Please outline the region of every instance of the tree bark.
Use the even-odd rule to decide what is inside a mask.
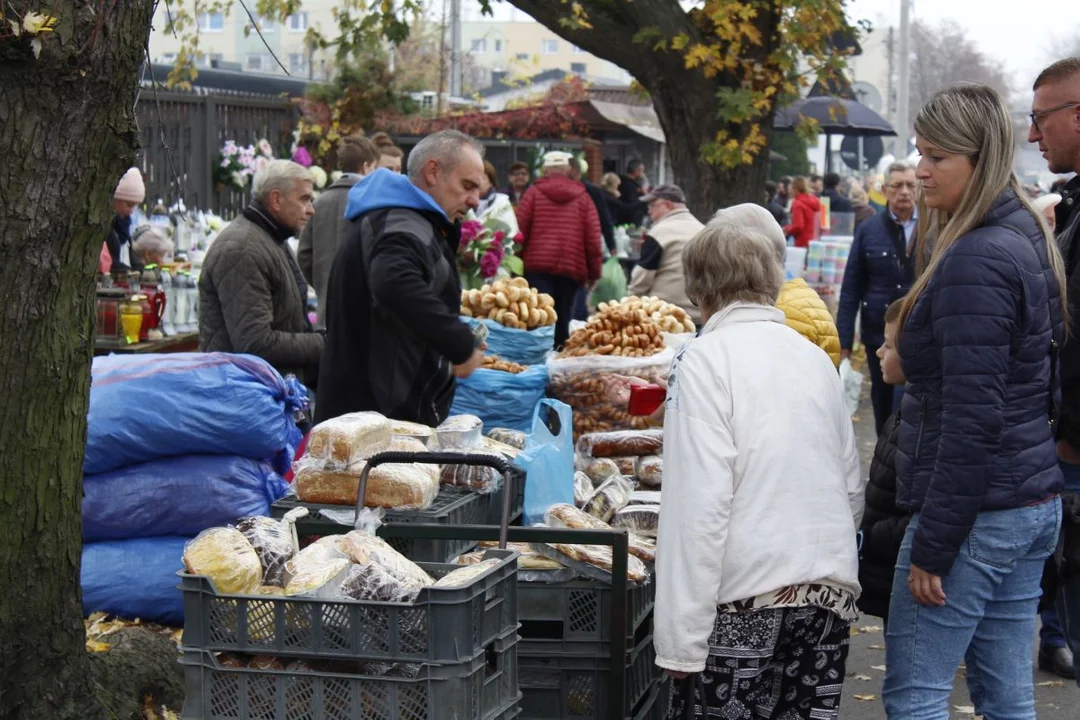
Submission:
[[[111,218],[111,194],[124,170],[133,163],[137,141],[134,114],[139,68],[150,31],[152,0],[61,0],[34,8],[59,18],[54,31],[41,35],[41,56],[35,59],[28,36],[0,38],[0,259],[0,285],[4,295],[0,321],[0,525],[0,718],[99,718],[110,714],[95,698],[85,643],[80,587],[82,473],[94,325],[94,280],[97,258]],[[16,12],[28,11],[27,3],[15,3]]]
[[[728,169],[702,160],[701,146],[716,139],[717,133],[724,129],[737,138],[743,137],[747,127],[728,124],[716,117],[716,92],[724,87],[738,88],[737,79],[724,73],[707,79],[699,68],[686,68],[682,52],[653,48],[657,38],[669,39],[684,32],[692,42],[712,43],[682,8],[671,0],[596,0],[584,3],[591,28],[574,28],[564,22],[570,13],[567,5],[547,0],[506,0],[570,42],[627,70],[649,91],[661,125],[676,183],[685,191],[691,211],[705,221],[718,209],[742,202],[762,203],[768,168],[768,149],[761,150],[751,163]],[[753,21],[764,39],[764,46],[747,46],[740,52],[743,57],[753,56],[763,63],[773,49],[779,17],[775,8],[762,6]],[[773,111],[758,121],[767,140],[772,135]],[[629,40],[643,30],[652,30],[654,39],[639,43]]]

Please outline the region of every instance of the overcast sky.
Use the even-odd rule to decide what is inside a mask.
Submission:
[[[1003,62],[1012,75],[1015,88],[1029,87],[1040,69],[1050,62],[1051,48],[1057,40],[1080,36],[1080,2],[1076,0],[1033,0],[988,2],[984,0],[912,0],[913,16],[934,24],[951,19],[967,30],[970,36],[986,54]],[[850,0],[849,11],[853,20],[868,19],[877,27],[886,27],[890,24],[899,25],[900,0]],[[496,19],[509,20],[516,11],[506,2],[496,4]],[[478,3],[474,0],[466,0],[466,18],[479,19]]]

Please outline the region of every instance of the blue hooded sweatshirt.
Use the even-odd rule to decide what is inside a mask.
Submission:
[[[380,168],[362,179],[349,190],[345,212],[345,218],[351,220],[374,210],[390,208],[406,208],[437,213],[449,223],[449,218],[431,195],[417,187],[404,175],[396,173],[385,168]]]

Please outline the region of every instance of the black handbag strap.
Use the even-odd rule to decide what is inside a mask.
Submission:
[[[684,678],[682,690],[684,703],[682,720],[697,720],[695,696],[695,689],[700,699],[702,710],[701,718],[707,718],[709,710],[706,690],[702,673],[693,673]]]

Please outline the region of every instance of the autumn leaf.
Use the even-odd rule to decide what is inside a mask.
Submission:
[[[877,700],[877,696],[870,694],[853,694],[854,699],[861,701],[872,701]]]
[[[111,649],[112,646],[108,643],[100,641],[87,639],[86,644],[86,650],[89,652],[105,652]]]
[[[885,650],[885,646],[880,644],[872,644],[868,646],[868,648],[874,650]]]
[[[57,18],[45,14],[34,12],[29,12],[24,16],[23,23],[23,28],[29,35],[35,35],[53,31],[54,27],[57,22]]]
[[[863,681],[870,681],[874,678],[864,674],[856,674],[852,676],[853,679]]]
[[[968,706],[954,705],[954,710],[958,713],[962,715],[975,715],[975,708],[972,706]]]
[[[874,665],[870,668],[881,672],[885,672],[887,668],[886,667],[885,665]]]
[[[859,632],[864,633],[874,633],[881,632],[882,628],[879,626],[865,626],[859,628]]]
[[[1064,687],[1064,682],[1060,680],[1052,680],[1036,683],[1036,687],[1053,687],[1057,688]]]

